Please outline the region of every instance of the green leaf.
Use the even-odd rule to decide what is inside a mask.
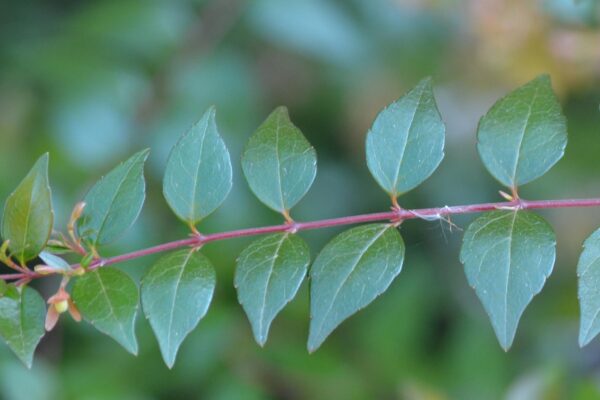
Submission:
[[[504,185],[513,188],[531,181],[543,175],[563,156],[567,141],[566,120],[562,113],[560,105],[552,89],[549,76],[542,75],[510,93],[495,103],[485,116],[480,119],[478,130],[478,150],[483,163],[491,174]]]
[[[173,148],[168,159],[163,182],[163,191],[165,199],[171,208],[178,217],[189,224],[194,225],[210,214],[223,203],[229,193],[232,186],[232,169],[229,153],[225,144],[218,132],[215,117],[215,110],[212,106],[204,115],[189,131],[184,134]]]
[[[138,307],[139,297],[138,289],[134,281],[125,273],[117,269],[104,267],[87,273],[75,281],[72,292],[72,296],[83,317],[92,324],[100,331],[110,336],[132,354],[136,355],[138,350],[137,341],[135,335],[135,320]]]
[[[10,348],[28,368],[31,368],[34,352],[45,332],[44,326],[46,310],[45,302],[35,290],[28,287],[17,288],[12,285],[8,285],[2,297],[0,297],[0,336]]]
[[[436,170],[444,155],[445,127],[435,101],[431,79],[426,77],[413,89],[379,113],[367,135],[366,144],[366,152],[368,168],[381,187],[394,198],[416,187],[429,177]]]
[[[387,224],[372,224],[354,228],[339,235],[326,245],[316,259],[310,271],[311,286],[310,290],[311,302],[311,318],[308,343],[308,349],[311,353],[318,348],[326,338],[341,322],[370,303],[387,289],[393,280],[401,272],[405,247],[401,236],[396,228]]]
[[[472,223],[465,233],[460,255],[469,284],[474,288],[491,320],[495,332],[501,345],[505,351],[509,349],[514,339],[519,320],[526,307],[535,295],[540,292],[547,278],[552,271],[555,258],[555,235],[550,225],[541,217],[533,213],[522,211],[495,211],[481,216]]]
[[[73,251],[72,249],[60,241],[51,239],[46,243],[45,250],[45,252],[54,254],[56,255],[72,253]]]
[[[301,238],[289,233],[269,235],[252,243],[243,251],[238,259],[234,283],[238,293],[238,298],[250,320],[256,341],[262,346],[266,343],[271,323],[284,306],[293,299],[306,275],[307,269],[310,262],[310,252],[307,244]]]
[[[81,217],[77,222],[78,234],[83,240],[93,246],[106,244],[116,239],[134,224],[142,208],[145,197],[145,182],[143,172],[144,164],[150,151],[146,149],[137,153],[111,171],[92,187],[83,200],[86,204]]]
[[[192,250],[181,250],[162,257],[146,274],[142,281],[142,303],[144,312],[149,321],[158,340],[163,359],[170,369],[174,364],[179,347],[186,337],[197,325],[207,312],[215,289],[216,279],[214,268],[208,259],[200,253]]]
[[[13,256],[22,264],[35,257],[42,251],[48,240],[52,229],[53,219],[53,214],[48,176],[48,163],[49,157],[47,153],[40,157],[27,175],[15,190],[8,198],[5,205],[2,226],[2,235],[4,239],[10,241],[9,248]]]
[[[317,171],[315,150],[305,138],[300,130],[290,121],[287,109],[283,107],[277,107],[267,118],[250,138],[243,153],[242,160],[243,171],[251,189],[258,198],[269,207],[281,213],[285,213],[301,200],[313,183]]]
[[[587,345],[600,331],[600,236],[600,229],[597,229],[584,243],[584,249],[580,257],[577,269],[578,281],[578,295],[580,304],[581,312],[579,343],[581,347]]]

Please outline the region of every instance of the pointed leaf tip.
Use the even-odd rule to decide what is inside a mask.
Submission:
[[[262,348],[266,342],[270,326],[276,316],[295,296],[306,274],[310,260],[310,254],[308,246],[300,237],[287,233],[281,233],[268,236],[251,243],[239,256],[235,273],[234,284],[238,293],[238,298],[246,313],[251,324],[256,341]]]
[[[104,267],[88,272],[76,280],[73,286],[72,295],[73,300],[84,318],[93,325],[101,332],[111,337],[124,347],[130,353],[137,356],[138,346],[135,331],[135,322],[139,300],[139,293],[136,283],[125,273],[117,269],[109,267]]]
[[[164,256],[155,263],[142,279],[141,293],[143,310],[154,332],[159,344],[164,361],[170,369],[174,365],[179,348],[187,336],[207,313],[215,289],[216,279],[214,268],[208,259],[198,251],[184,249]]]
[[[477,148],[485,167],[497,180],[507,187],[514,188],[534,180],[543,175],[562,158],[567,142],[566,120],[562,112],[561,107],[553,91],[549,75],[541,75],[511,92],[496,102],[480,120],[477,135],[478,139]]]
[[[135,154],[112,170],[95,184],[89,191],[84,199],[86,205],[82,212],[81,216],[77,221],[77,231],[82,240],[94,246],[107,244],[115,240],[131,227],[138,217],[142,209],[145,198],[145,182],[143,170],[145,162],[149,154],[149,149],[145,149]]]
[[[444,156],[445,127],[435,101],[432,82],[431,78],[425,78],[415,87],[399,99],[388,106],[378,114],[372,126],[367,134],[366,143],[366,152],[368,168],[377,182],[388,194],[394,198],[416,187],[428,178],[437,168]]]
[[[50,236],[54,218],[48,175],[49,154],[45,153],[36,162],[26,176],[6,200],[2,221],[2,235],[4,240],[8,240],[10,253],[22,264],[36,257],[44,248]]]
[[[512,346],[519,321],[525,309],[535,295],[541,291],[547,278],[552,271],[555,259],[555,235],[549,224],[538,215],[524,211],[496,211],[481,216],[472,222],[465,233],[460,255],[469,284],[474,288],[488,315],[500,344],[506,352]]]
[[[163,182],[163,194],[172,211],[183,221],[193,226],[217,209],[227,197],[232,187],[232,170],[229,152],[223,140],[218,131],[216,121],[216,109],[213,105],[205,113],[200,120],[182,135],[171,151],[168,159]]]
[[[31,368],[33,360],[34,352],[45,333],[44,326],[45,322],[46,306],[44,301],[39,294],[35,290],[28,287],[17,288],[13,285],[7,285],[5,293],[0,298],[0,337],[27,367]]]
[[[311,317],[307,347],[309,352],[313,353],[339,324],[359,310],[365,307],[386,290],[396,276],[400,273],[403,263],[405,246],[399,231],[394,227],[387,224],[372,224],[353,228],[337,236],[330,242],[325,247],[317,257],[310,271],[311,286],[310,291],[310,299]]]
[[[281,106],[276,108],[258,128],[249,139],[242,156],[242,168],[247,181],[252,191],[263,203],[277,212],[286,213],[300,201],[311,187],[317,173],[317,157],[314,149],[295,125],[291,121],[286,107]]]

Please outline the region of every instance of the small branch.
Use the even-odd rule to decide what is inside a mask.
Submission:
[[[502,210],[575,208],[590,207],[600,207],[600,198],[582,199],[546,200],[528,201],[520,198],[512,201],[441,207],[410,210],[401,208],[392,211],[358,215],[307,222],[293,222],[293,232],[365,223],[387,221],[392,223],[411,219],[424,219],[429,220],[450,215],[475,213]],[[174,241],[108,258],[94,260],[87,269],[94,270],[104,266],[110,265],[158,253],[185,247],[198,247],[207,243],[235,238],[261,235],[275,233],[290,232],[290,223],[285,223],[280,225],[252,228],[202,235],[198,235],[188,238]],[[0,275],[0,279],[10,280],[35,279],[46,275],[39,274],[34,272],[21,273]],[[78,264],[71,266],[75,270],[82,267]]]
[[[403,220],[427,217],[474,213],[510,208],[533,209],[592,207],[600,207],[600,198],[593,199],[577,199],[555,200],[526,201],[521,199],[517,201],[507,202],[485,203],[480,204],[413,210],[401,209],[397,211],[393,211],[359,215],[307,222],[294,222],[294,231],[319,229],[340,226],[373,222]],[[110,265],[153,254],[183,247],[202,245],[211,242],[235,238],[285,232],[290,231],[290,225],[286,223],[280,225],[236,230],[211,234],[179,240],[105,259],[100,262],[93,262],[89,269],[95,269],[101,265]]]
[[[8,280],[21,280],[19,279],[29,278],[33,279],[41,277],[43,275],[35,273],[29,273],[31,274],[23,273],[16,273],[14,274],[0,274],[0,279],[7,281]]]

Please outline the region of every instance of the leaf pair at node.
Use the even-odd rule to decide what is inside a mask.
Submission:
[[[275,211],[282,214],[288,223],[293,223],[289,212],[304,196],[311,187],[316,176],[317,168],[316,152],[301,132],[290,120],[286,107],[277,107],[248,140],[242,156],[242,169],[252,192],[266,205]],[[291,230],[289,232],[274,234],[254,241],[242,252],[237,261],[234,282],[238,294],[238,298],[248,317],[256,340],[261,346],[265,344],[271,324],[276,316],[295,296],[307,273],[310,262],[310,250],[305,241]]]
[[[140,214],[145,198],[144,165],[150,151],[146,149],[135,154],[105,175],[89,190],[84,199],[85,206],[76,222],[78,236],[89,249],[91,255],[96,255],[98,246],[109,244],[117,239],[134,224]],[[72,297],[84,319],[101,331],[114,339],[132,354],[137,354],[138,346],[135,334],[135,323],[139,300],[139,291],[136,283],[129,275],[115,268],[106,267],[87,272],[76,280],[72,289]]]
[[[525,309],[535,295],[540,292],[554,265],[556,250],[556,239],[552,228],[542,217],[519,209],[518,187],[544,175],[563,155],[567,140],[566,121],[552,88],[549,77],[542,75],[510,93],[495,103],[485,116],[481,118],[477,133],[479,154],[487,170],[501,183],[511,189],[515,206],[509,210],[492,212],[478,217],[466,230],[460,255],[469,283],[475,290],[490,318],[495,332],[502,347],[507,351],[512,344],[519,320]]]
[[[180,346],[185,338],[197,325],[207,312],[211,302],[216,283],[216,273],[210,261],[196,249],[175,251],[160,258],[144,275],[141,282],[141,298],[143,310],[157,338],[163,358],[169,369],[173,366]],[[170,207],[177,216],[189,226],[193,233],[198,233],[196,225],[220,206],[229,194],[232,186],[232,168],[228,150],[218,131],[215,116],[215,110],[212,106],[198,122],[180,138],[171,151],[168,159],[163,181],[163,194]]]
[[[338,325],[357,311],[365,307],[386,290],[402,268],[405,250],[404,242],[395,224],[371,224],[351,229],[337,236],[324,247],[315,260],[310,272],[311,319],[308,343],[309,352],[315,351]],[[379,113],[366,136],[366,156],[368,168],[377,182],[390,196],[394,206],[398,207],[397,198],[425,181],[438,167],[444,155],[445,127],[435,101],[431,79],[426,77],[414,88]]]

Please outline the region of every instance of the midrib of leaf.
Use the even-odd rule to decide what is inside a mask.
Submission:
[[[167,333],[167,342],[169,353],[171,353],[171,335],[172,325],[174,317],[174,313],[175,305],[178,293],[179,285],[185,269],[194,251],[190,251],[187,255],[180,269],[179,275],[175,283],[174,291],[170,309],[169,314],[169,321]]]
[[[267,275],[267,279],[264,290],[263,295],[262,305],[260,310],[259,327],[259,331],[262,336],[264,313],[266,305],[267,291],[271,280],[272,274],[276,260],[278,256],[283,243],[287,238],[287,234],[284,234],[282,238],[277,245],[274,256],[270,265],[269,270],[269,274]]]
[[[283,192],[281,178],[281,164],[279,152],[279,132],[281,124],[281,118],[282,117],[278,116],[277,121],[277,127],[275,133],[275,151],[277,166],[277,183],[279,190],[281,209],[285,210],[286,206],[284,202],[283,196]]]
[[[472,236],[474,237],[478,235],[479,233],[480,232],[491,224],[506,217],[509,214],[503,214],[498,217],[486,222],[486,223],[475,231]]]
[[[399,176],[403,161],[411,130],[417,113],[420,106],[424,90],[425,89],[421,88],[415,109],[411,118],[405,139],[403,143],[402,149],[400,153],[400,158],[396,172],[394,177],[394,181],[392,190],[394,195],[397,195],[397,187]]]
[[[382,236],[389,227],[389,226],[384,225],[383,229],[371,240],[367,243],[363,250],[359,252],[357,256],[353,262],[353,265],[349,272],[338,287],[333,297],[325,314],[321,321],[318,332],[321,333],[323,325],[329,315],[337,297],[340,291],[344,285],[355,271],[357,266],[360,262],[362,258],[373,244]]]
[[[32,190],[29,191],[29,199],[27,203],[27,210],[25,218],[25,226],[23,238],[23,248],[21,249],[20,260],[21,263],[25,263],[25,254],[27,246],[27,241],[29,228],[31,207],[33,202],[33,189],[35,182],[35,177],[34,180],[34,184],[32,184]]]
[[[198,153],[198,159],[194,176],[191,201],[190,202],[191,207],[192,223],[196,223],[196,200],[195,202],[197,191],[197,184],[199,177],[200,169],[202,161],[204,143],[206,138],[206,132],[207,134],[210,119],[210,115],[207,119],[203,132],[201,136],[200,145],[200,149]]]
[[[104,228],[105,224],[116,199],[118,196],[121,188],[124,183],[128,178],[129,174],[136,164],[139,158],[140,157],[136,157],[136,159],[132,163],[130,167],[129,167],[117,186],[117,190],[114,193],[109,204],[109,206],[106,212],[103,216],[94,244],[96,244],[98,241]]]
[[[511,222],[510,229],[508,248],[508,253],[507,274],[505,287],[504,298],[504,327],[505,333],[504,339],[507,340],[508,336],[508,291],[510,279],[510,275],[512,258],[512,248],[514,228],[515,223],[518,211],[514,211],[513,217]]]
[[[21,341],[21,353],[25,348],[26,344],[25,342],[25,338],[23,329],[24,323],[23,316],[24,318],[23,302],[23,298],[24,294],[22,291],[20,294],[19,309],[20,309],[19,322],[19,337]]]
[[[528,111],[527,115],[520,137],[519,144],[517,150],[517,156],[516,156],[511,179],[513,187],[516,187],[516,175],[521,155],[522,147],[524,139],[525,133],[527,129],[532,112],[533,106],[535,102],[540,86],[536,85],[533,96],[531,102],[528,107]]]
[[[95,273],[96,277],[100,284],[102,291],[102,293],[108,304],[110,312],[110,314],[117,323],[118,326],[124,338],[128,337],[123,326],[122,325],[121,321],[117,318],[113,307],[109,297],[102,279],[99,273],[97,272]]]

